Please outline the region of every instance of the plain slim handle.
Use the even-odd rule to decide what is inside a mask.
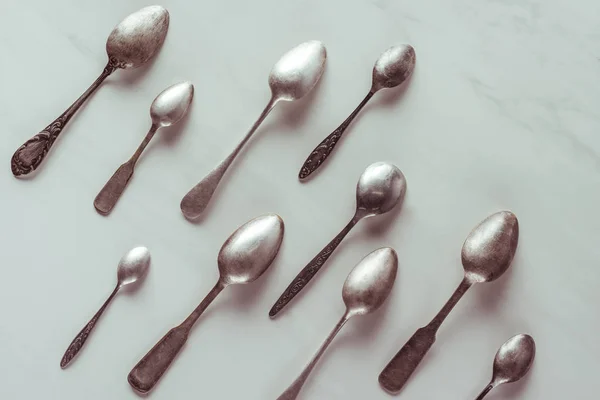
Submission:
[[[380,374],[379,379],[380,386],[390,393],[398,393],[403,387],[419,364],[423,359],[435,341],[436,335],[436,330],[428,327],[424,327],[417,330],[416,332],[392,359]]]
[[[94,207],[101,215],[108,215],[113,209],[126,187],[133,174],[135,163],[129,161],[121,165],[101,190],[94,200]]]
[[[143,358],[132,370],[128,376],[128,381],[133,388],[141,393],[147,393],[153,388],[178,354],[187,340],[189,333],[189,329],[181,326],[179,326],[170,330]]]
[[[494,387],[494,383],[490,383],[478,396],[475,400],[482,400]]]

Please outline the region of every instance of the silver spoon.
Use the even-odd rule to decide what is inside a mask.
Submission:
[[[42,131],[26,142],[13,154],[11,161],[11,170],[15,176],[26,175],[36,170],[44,159],[62,130],[87,99],[98,89],[105,79],[117,69],[127,69],[139,67],[147,62],[155,55],[162,45],[165,39],[169,24],[169,15],[167,10],[160,6],[148,6],[130,15],[115,27],[109,36],[106,45],[106,49],[109,60],[102,73],[90,87],[62,114]]]
[[[380,374],[379,383],[385,390],[391,393],[396,393],[401,390],[435,341],[437,331],[450,312],[466,292],[473,284],[494,281],[499,277],[509,268],[517,248],[518,243],[519,229],[517,217],[510,211],[502,211],[491,215],[474,228],[464,243],[461,255],[465,273],[464,278],[452,296],[430,323],[417,331],[394,357]]]
[[[164,90],[156,97],[151,105],[150,112],[152,123],[150,129],[141,144],[131,158],[125,163],[121,165],[101,190],[95,199],[94,204],[95,209],[101,214],[106,215],[110,213],[126,187],[133,174],[136,163],[144,150],[159,128],[170,126],[180,121],[186,113],[193,99],[194,87],[190,82],[183,82],[171,86]]]
[[[344,284],[342,294],[343,300],[346,306],[346,311],[338,323],[301,374],[283,394],[277,400],[293,400],[297,397],[307,379],[319,360],[340,330],[351,317],[368,314],[379,308],[387,298],[394,284],[397,272],[398,264],[397,253],[390,247],[376,250],[367,255],[350,273]]]
[[[356,189],[356,212],[350,221],[334,239],[302,269],[281,295],[269,312],[269,316],[273,318],[302,290],[319,271],[344,238],[357,223],[364,218],[370,217],[389,212],[396,206],[402,203],[406,189],[406,180],[401,171],[394,165],[383,162],[377,162],[367,167],[360,177]]]
[[[249,131],[228,157],[224,160],[201,181],[184,196],[180,204],[181,210],[185,217],[192,220],[198,218],[206,208],[218,185],[225,173],[241,150],[273,108],[280,100],[291,101],[299,99],[312,90],[322,75],[325,67],[326,55],[326,49],[320,41],[308,41],[297,46],[286,53],[274,66],[269,75],[269,85],[272,93],[270,101]]]
[[[363,108],[373,96],[378,91],[385,88],[392,88],[401,84],[407,80],[413,72],[416,61],[416,55],[413,47],[406,44],[391,47],[382,54],[376,62],[372,74],[372,83],[371,88],[366,96],[357,107],[343,123],[328,136],[313,150],[304,163],[299,172],[299,179],[305,179],[320,167],[330,154],[348,127]]]
[[[135,247],[123,256],[119,263],[117,272],[118,282],[112,293],[94,316],[78,334],[68,347],[60,362],[61,368],[66,368],[80,351],[102,314],[121,288],[139,280],[146,275],[150,265],[150,254],[148,249],[144,247]]]
[[[284,236],[284,225],[282,220],[278,215],[268,214],[256,218],[241,226],[229,237],[220,250],[218,257],[218,266],[220,274],[220,278],[214,287],[193,312],[179,325],[170,330],[138,363],[128,375],[128,381],[133,388],[141,393],[147,393],[154,387],[180,351],[187,340],[193,326],[201,315],[223,289],[230,285],[251,283],[262,275],[272,263],[278,252]]]
[[[536,349],[535,342],[531,336],[524,334],[519,334],[510,339],[502,345],[496,354],[493,367],[493,376],[491,381],[487,387],[480,393],[476,400],[481,400],[494,388],[502,384],[516,382],[525,376],[528,372],[534,361]]]

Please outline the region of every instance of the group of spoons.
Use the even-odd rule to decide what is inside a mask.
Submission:
[[[147,393],[154,387],[185,344],[192,328],[204,311],[223,289],[230,285],[252,283],[266,271],[277,255],[284,236],[284,223],[277,214],[267,214],[251,220],[236,230],[223,245],[218,256],[219,279],[213,288],[192,313],[180,324],[173,328],[139,361],[128,375],[129,384],[140,393]],[[450,299],[432,321],[415,333],[392,359],[379,376],[380,386],[390,393],[399,393],[435,341],[438,329],[455,305],[473,284],[494,281],[508,269],[518,245],[518,222],[515,215],[505,210],[489,216],[470,233],[462,247],[462,261],[465,272],[464,278]],[[37,169],[68,122],[87,99],[114,70],[140,67],[154,57],[164,42],[169,27],[169,14],[162,6],[149,6],[129,15],[109,35],[106,46],[109,61],[101,74],[87,91],[62,114],[42,131],[26,142],[15,152],[11,160],[11,169],[15,176],[27,175]],[[323,74],[327,54],[322,42],[309,41],[295,47],[282,56],[272,69],[269,78],[271,97],[265,108],[248,132],[230,154],[183,197],[180,206],[185,218],[197,219],[205,210],[224,175],[244,146],[278,102],[300,99],[313,89]],[[359,179],[356,189],[356,210],[351,220],[333,240],[303,268],[282,293],[268,313],[273,319],[313,279],[345,237],[360,220],[389,212],[402,203],[406,189],[406,179],[397,166],[379,161],[367,167]],[[277,400],[291,400],[296,398],[314,367],[336,335],[350,318],[372,312],[383,304],[394,285],[398,264],[396,252],[390,248],[381,248],[370,253],[353,268],[343,286],[342,297],[347,310],[306,368]],[[99,214],[107,215],[112,211],[132,176],[138,159],[158,129],[175,124],[185,116],[193,99],[194,87],[189,81],[168,87],[156,97],[150,108],[152,125],[143,141],[130,159],[119,167],[95,198],[94,205]],[[299,179],[306,179],[327,159],[351,122],[378,90],[399,86],[409,78],[415,66],[415,51],[410,45],[393,46],[382,54],[373,67],[371,89],[349,117],[311,152],[299,172]],[[137,247],[127,253],[119,262],[117,286],[100,309],[70,344],[60,363],[62,369],[70,364],[81,349],[101,315],[120,289],[142,279],[150,267],[150,254],[147,248]],[[497,385],[518,380],[526,374],[534,359],[535,344],[529,335],[517,335],[505,343],[496,354],[492,381],[476,399],[481,399]]]

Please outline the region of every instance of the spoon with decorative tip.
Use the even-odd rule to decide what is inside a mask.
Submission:
[[[402,202],[406,191],[406,180],[399,168],[394,165],[383,162],[379,162],[368,166],[359,179],[356,189],[356,211],[351,220],[333,240],[303,268],[285,290],[270,310],[269,316],[274,317],[302,290],[319,271],[331,255],[349,232],[361,219],[387,213]]]
[[[147,273],[150,265],[150,254],[148,249],[144,247],[136,247],[123,256],[119,263],[117,273],[118,281],[116,287],[105,302],[94,316],[78,334],[69,346],[61,360],[60,364],[61,368],[66,368],[72,361],[82,348],[97,322],[109,304],[121,288],[137,281],[144,277]]]
[[[535,343],[532,337],[526,334],[520,334],[513,337],[503,344],[495,356],[493,367],[493,376],[491,381],[475,400],[481,400],[494,388],[502,384],[515,382],[523,378],[528,372],[534,361],[536,349]]]
[[[11,161],[11,170],[15,176],[26,175],[36,170],[45,158],[57,138],[69,121],[90,96],[98,89],[105,79],[117,69],[127,69],[136,68],[146,63],[155,56],[165,40],[169,24],[169,12],[161,6],[148,6],[130,15],[115,27],[109,36],[106,45],[106,49],[109,60],[102,73],[90,87],[62,114],[42,131],[26,142],[13,154]]]
[[[125,189],[133,174],[136,163],[144,150],[159,128],[170,126],[180,121],[187,112],[193,98],[194,88],[190,82],[182,82],[169,87],[163,91],[156,97],[151,106],[150,111],[152,122],[151,128],[138,148],[131,158],[125,163],[121,165],[101,190],[95,199],[94,204],[95,209],[101,214],[108,215],[112,210]]]
[[[379,383],[385,390],[391,393],[396,393],[401,390],[435,341],[437,331],[450,312],[466,292],[473,284],[494,281],[504,273],[510,266],[518,245],[519,227],[517,218],[512,212],[502,211],[491,215],[474,228],[465,241],[462,248],[462,261],[465,272],[464,278],[452,296],[430,323],[417,331],[394,357],[380,374]]]
[[[320,79],[324,71],[326,58],[326,49],[320,41],[308,41],[297,46],[289,51],[274,65],[269,77],[269,84],[272,94],[269,103],[249,131],[228,157],[224,160],[201,181],[185,195],[180,204],[181,210],[186,218],[192,220],[197,219],[205,209],[225,173],[241,150],[270,112],[279,101],[290,101],[297,100],[309,93]]]
[[[380,248],[367,255],[350,273],[344,284],[342,294],[343,300],[346,306],[346,311],[338,323],[301,374],[283,394],[277,400],[291,400],[296,399],[304,384],[317,363],[340,330],[351,317],[368,314],[378,309],[385,302],[393,287],[398,269],[398,260],[396,252],[391,248]]]
[[[305,179],[320,167],[330,154],[348,127],[363,108],[373,96],[378,91],[385,88],[392,88],[398,86],[407,80],[413,72],[416,61],[416,55],[413,47],[409,45],[398,45],[390,48],[383,53],[376,62],[372,74],[372,83],[371,88],[366,96],[358,106],[343,123],[321,142],[310,154],[304,163],[299,173],[299,179]]]
[[[259,278],[268,268],[276,257],[282,242],[284,234],[284,225],[282,220],[278,215],[268,214],[256,218],[241,226],[229,237],[220,250],[218,257],[218,266],[220,274],[220,278],[214,287],[193,312],[179,325],[169,331],[138,363],[128,375],[128,381],[133,388],[141,393],[146,393],[153,389],[161,377],[171,364],[187,340],[193,326],[205,310],[225,287],[236,284],[244,284],[252,282]]]

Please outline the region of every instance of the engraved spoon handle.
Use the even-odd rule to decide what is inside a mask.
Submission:
[[[65,369],[79,352],[85,343],[89,335],[94,328],[97,322],[109,304],[113,299],[117,293],[121,285],[117,284],[117,285],[106,301],[92,318],[78,334],[73,340],[62,357],[60,364],[61,368]]]
[[[187,319],[183,323],[169,331],[136,365],[131,371],[128,376],[128,382],[134,389],[141,393],[148,393],[157,383],[172,363],[186,342],[188,338],[191,328],[196,321],[222,290],[225,286],[219,281]]]
[[[229,156],[224,160],[184,196],[180,205],[181,210],[185,217],[191,220],[198,218],[206,208],[222,178],[241,150],[273,108],[279,99],[273,96],[257,120],[248,132],[235,148]]]
[[[437,332],[441,324],[450,312],[470,287],[473,284],[465,277],[451,297],[440,311],[429,324],[422,328],[418,329],[415,333],[392,359],[380,374],[379,379],[380,385],[387,391],[394,394],[400,391],[423,359],[435,341]]]
[[[337,324],[308,364],[295,381],[279,396],[277,400],[292,400],[296,399],[307,379],[320,359],[335,337],[348,320],[350,317],[347,311]]]
[[[106,78],[120,66],[115,59],[110,59],[103,71],[90,87],[61,115],[40,132],[27,141],[20,147],[16,150],[11,159],[11,168],[12,172],[15,177],[28,174],[36,170],[45,158],[50,149],[63,129],[72,117],[92,94],[95,92]]]
[[[477,397],[475,400],[481,400],[494,388],[494,384],[492,383],[490,383]]]
[[[370,90],[367,95],[345,121],[319,144],[311,153],[306,160],[300,170],[299,175],[299,179],[305,179],[320,167],[333,150],[335,146],[344,133],[347,128],[366,104],[371,99],[375,92]]]
[[[319,271],[331,255],[350,231],[361,218],[355,216],[329,244],[306,265],[288,286],[270,310],[269,315],[272,318],[276,316],[310,281]]]
[[[108,215],[113,209],[126,187],[133,174],[135,166],[141,154],[160,126],[153,124],[146,136],[132,157],[125,163],[121,165],[101,190],[94,200],[94,207],[101,215]]]

